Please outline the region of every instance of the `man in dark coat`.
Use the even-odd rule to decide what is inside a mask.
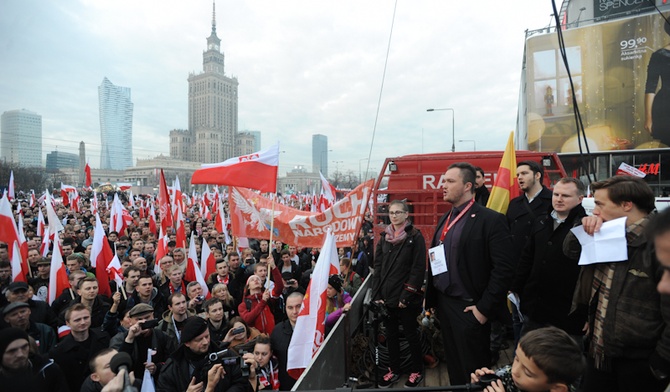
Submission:
[[[564,255],[563,250],[564,240],[572,228],[581,224],[581,219],[587,214],[581,204],[585,191],[584,183],[574,178],[562,178],[555,186],[552,199],[553,209],[551,213],[537,218],[532,227],[528,243],[521,256],[511,291],[518,294],[521,300],[521,312],[524,316],[523,334],[531,330],[551,325],[562,329],[580,340],[583,334],[582,330],[587,316],[581,312],[570,312],[572,300],[580,269],[577,260],[573,260]]]
[[[445,351],[449,353],[447,363],[451,384],[466,384],[470,379],[470,373],[479,368],[488,366],[490,362],[489,342],[490,338],[490,320],[501,317],[506,310],[505,302],[507,293],[513,278],[515,265],[510,235],[503,215],[475,203],[474,198],[475,168],[467,163],[454,163],[446,170],[443,192],[444,200],[452,204],[452,210],[441,218],[436,228],[430,251],[443,254],[447,270],[433,276],[432,269],[428,275],[425,308],[435,308],[441,325]]]
[[[11,327],[18,328],[28,333],[36,342],[40,354],[47,355],[49,351],[56,343],[56,334],[54,330],[45,324],[40,323],[36,323],[30,320],[30,309],[28,303],[18,302],[14,302],[6,306],[3,312],[4,321]]]
[[[100,351],[109,346],[110,338],[107,333],[91,329],[91,314],[89,308],[82,304],[76,304],[65,310],[65,318],[67,326],[70,328],[70,333],[50,351],[50,356],[63,370],[67,379],[69,387],[71,391],[79,391],[83,382],[90,375],[89,361]]]
[[[47,303],[40,301],[36,301],[31,298],[27,283],[23,282],[13,282],[8,286],[6,295],[9,302],[26,302],[30,307],[31,311],[31,315],[30,317],[31,321],[48,325],[56,330],[58,322],[57,317]]]
[[[222,351],[223,347],[216,342],[210,341],[210,334],[206,320],[193,315],[186,320],[182,333],[182,343],[177,351],[166,362],[156,383],[156,391],[177,392],[185,391],[191,387],[197,388],[199,383],[204,389],[208,381],[207,373],[214,364],[208,357],[210,353],[216,353]],[[216,385],[216,391],[237,392],[249,392],[253,390],[248,378],[243,377],[239,364],[223,364],[224,372],[223,376]],[[227,352],[220,355],[226,357],[235,357],[233,353]]]
[[[61,368],[52,360],[38,354],[30,354],[29,336],[26,332],[16,328],[5,328],[0,331],[0,384],[2,391],[11,392],[68,392],[69,388]]]
[[[271,343],[272,353],[277,357],[279,366],[279,374],[280,390],[290,391],[296,383],[296,379],[292,378],[287,371],[288,349],[293,332],[301,307],[304,296],[300,291],[293,291],[286,299],[286,314],[288,318],[275,326],[271,334]]]

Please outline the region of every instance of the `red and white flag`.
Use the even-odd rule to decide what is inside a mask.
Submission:
[[[322,185],[320,201],[320,208],[319,212],[322,212],[331,207],[335,203],[336,199],[336,188],[330,184],[326,178],[325,178],[321,172],[319,172],[321,180]]]
[[[131,189],[132,185],[131,183],[117,183],[117,189],[123,192],[123,191],[127,191]]]
[[[15,282],[26,282],[26,276],[23,270],[23,262],[21,257],[21,253],[19,247],[18,242],[14,241],[12,249],[11,263],[12,281]]]
[[[15,199],[15,187],[13,171],[14,170],[10,171],[10,177],[8,187],[8,197],[10,201],[14,199]]]
[[[211,184],[244,187],[253,189],[257,189],[263,192],[276,192],[276,188],[279,159],[279,143],[267,149],[244,156],[231,158],[221,163],[209,164],[203,164],[200,169],[195,171],[191,179],[191,184]]]
[[[30,276],[30,269],[28,263],[28,244],[25,235],[23,218],[23,214],[19,214],[17,224],[17,229],[19,241],[18,242],[22,262],[21,263],[21,267],[23,276]]]
[[[185,270],[184,279],[190,282],[197,281],[201,286],[203,291],[203,295],[207,298],[209,297],[209,291],[206,283],[202,273],[199,266],[197,253],[195,243],[195,233],[191,234],[189,249],[188,252],[188,256],[187,265]]]
[[[163,171],[161,168],[160,176],[159,189],[158,200],[160,212],[161,228],[163,232],[167,233],[169,227],[173,227],[172,212],[171,208],[170,197],[164,175]]]
[[[184,219],[182,213],[179,208],[177,211],[177,216],[175,224],[176,224],[176,237],[175,239],[177,248],[186,248],[186,237],[184,223]]]
[[[149,228],[150,232],[154,234],[154,235],[157,234],[157,228],[156,217],[153,202],[150,207],[149,218]]]
[[[225,238],[225,243],[228,244],[232,242],[232,241],[228,232],[227,227],[228,224],[222,202],[220,199],[216,202],[219,205],[217,214],[215,220],[215,227],[218,232],[224,234]]]
[[[55,245],[53,248],[51,263],[50,275],[48,289],[48,304],[52,304],[52,303],[64,289],[69,288],[69,283],[65,265],[64,265],[61,252],[59,246]]]
[[[35,206],[36,204],[36,199],[34,190],[31,190],[30,196],[29,207],[31,208]]]
[[[114,194],[114,200],[112,206],[112,210],[110,214],[110,220],[109,229],[117,232],[120,236],[124,233],[126,229],[133,220],[128,212],[123,205],[118,197],[118,194]]]
[[[216,271],[216,261],[213,254],[210,249],[204,241],[201,247],[201,270],[202,274],[205,279],[209,276]]]
[[[50,241],[49,227],[48,226],[44,228],[43,232],[42,241],[40,247],[40,253],[42,257],[47,257],[49,251]]]
[[[330,232],[327,234],[305,295],[300,313],[297,319],[293,334],[288,348],[287,371],[296,380],[309,365],[313,357],[321,346],[325,338],[325,327],[328,279],[330,275],[339,274],[339,262],[334,233]]]
[[[38,208],[38,218],[37,225],[36,234],[41,237],[44,235],[45,227],[45,222],[43,213],[41,208],[42,207]]]
[[[115,281],[117,289],[118,291],[123,285],[123,278],[122,267],[117,254],[114,250],[114,255],[109,263],[106,268],[106,273],[110,279]]]
[[[101,219],[98,214],[95,215],[96,223],[90,257],[91,266],[95,269],[99,287],[99,294],[109,297],[112,295],[109,283],[109,276],[107,272],[107,267],[114,256],[114,253],[110,247],[102,225]]]
[[[55,211],[52,202],[51,196],[47,190],[45,200],[47,212],[47,217],[49,224],[49,232],[52,237],[59,232],[64,230],[63,225]]]
[[[154,272],[158,275],[160,274],[161,270],[160,266],[160,262],[163,257],[168,254],[168,249],[167,245],[169,241],[169,237],[165,234],[162,227],[161,228],[156,247],[155,255]]]
[[[13,246],[14,242],[20,243],[19,235],[9,199],[5,194],[0,200],[0,242],[4,242],[8,245],[9,259],[12,260],[14,251]]]

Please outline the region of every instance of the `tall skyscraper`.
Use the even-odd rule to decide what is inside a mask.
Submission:
[[[133,106],[129,87],[115,86],[105,76],[101,84],[98,88],[101,137],[101,158],[100,169],[124,170],[125,168],[133,166],[132,149],[132,128]]]
[[[235,155],[236,139],[238,128],[238,83],[237,78],[226,77],[224,67],[224,55],[220,50],[220,40],[216,33],[215,5],[214,4],[211,33],[207,40],[207,49],[203,54],[203,73],[191,73],[188,78],[189,88],[189,106],[188,110],[189,130],[195,149],[191,154],[191,159],[198,162],[207,163],[221,162]]]
[[[0,122],[0,159],[6,162],[16,163],[23,166],[42,167],[42,119],[41,115],[25,109],[15,110],[7,111],[2,114]]]
[[[317,173],[320,171],[326,178],[328,175],[328,141],[327,136],[319,134],[312,135],[312,162],[313,172]]]

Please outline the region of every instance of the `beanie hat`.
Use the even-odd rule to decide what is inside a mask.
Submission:
[[[5,351],[10,344],[15,341],[20,339],[24,339],[30,342],[28,334],[24,331],[20,329],[16,328],[7,328],[0,331],[0,355],[4,355]]]
[[[208,328],[207,321],[200,317],[196,316],[188,317],[184,323],[181,334],[181,343],[189,342],[201,334],[205,332]]]
[[[341,292],[343,283],[341,277],[335,274],[330,276],[328,280],[328,284],[330,285],[339,293]]]

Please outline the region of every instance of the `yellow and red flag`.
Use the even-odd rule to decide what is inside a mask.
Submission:
[[[506,213],[511,200],[519,195],[519,187],[517,182],[515,173],[516,167],[516,157],[514,143],[514,132],[511,132],[506,146],[489,199],[486,207],[504,214]]]

